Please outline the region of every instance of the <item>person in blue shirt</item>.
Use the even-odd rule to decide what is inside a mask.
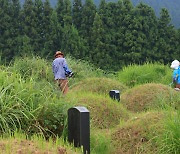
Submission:
[[[68,76],[71,77],[73,72],[69,69],[65,58],[64,59],[64,55],[61,51],[57,51],[54,56],[56,58],[53,61],[52,65],[52,69],[54,76],[54,78],[60,88],[63,93],[63,94],[67,94],[68,90],[69,90],[68,85],[68,80],[67,78]]]
[[[175,85],[176,90],[180,90],[180,62],[178,60],[174,60],[171,64],[171,68],[173,69],[173,75],[172,76],[173,82]]]

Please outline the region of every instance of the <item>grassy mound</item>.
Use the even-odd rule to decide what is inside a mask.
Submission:
[[[83,80],[75,85],[75,86],[72,87],[72,91],[80,91],[91,92],[101,94],[109,94],[109,91],[112,90],[120,90],[121,93],[125,91],[127,88],[126,86],[119,82],[115,80],[107,78],[88,78],[84,80]]]
[[[124,125],[120,126],[113,131],[111,135],[113,144],[115,148],[114,154],[115,153],[121,154],[138,153],[156,153],[157,150],[156,143],[153,139],[158,134],[162,131],[162,127],[161,123],[163,118],[164,118],[164,114],[160,112],[148,112],[142,114],[127,121]]]
[[[158,107],[161,107],[167,103],[169,104],[171,100],[176,94],[178,98],[177,92],[169,87],[162,84],[149,83],[147,84],[142,85],[135,87],[134,87],[131,89],[130,89],[121,95],[121,103],[122,103],[126,106],[128,110],[136,112],[144,111],[148,109],[154,109]],[[179,101],[177,99],[176,103],[177,105]]]
[[[136,64],[125,67],[120,71],[118,73],[118,77],[117,77],[119,81],[130,87],[134,87],[133,86],[142,84],[147,83],[159,83],[166,84],[166,85],[170,84],[172,76],[172,71],[169,67],[162,64],[156,63],[155,64],[151,63],[146,63],[148,64],[140,65],[136,65]]]
[[[102,95],[98,95],[93,93],[81,93],[83,92],[76,93],[72,93],[72,92],[68,94],[66,99],[68,99],[71,103],[73,102],[75,106],[85,106],[90,111],[90,115],[92,127],[99,128],[111,128],[115,126],[119,123],[121,119],[128,119],[129,115],[129,113],[124,109],[122,105],[117,102],[106,96],[106,97]]]

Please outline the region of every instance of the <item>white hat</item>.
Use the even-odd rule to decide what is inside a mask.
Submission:
[[[170,68],[171,67],[173,69],[178,69],[178,68],[180,64],[180,62],[178,60],[174,60],[171,64]]]

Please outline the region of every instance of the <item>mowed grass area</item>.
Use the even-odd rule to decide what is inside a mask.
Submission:
[[[78,153],[83,153],[81,148],[75,148],[67,142],[67,110],[72,107],[77,106],[85,106],[90,112],[90,120],[91,134],[90,138],[91,146],[91,153],[96,154],[104,154],[145,153],[143,154],[152,153],[178,153],[180,149],[180,93],[176,91],[170,86],[172,69],[171,71],[169,67],[162,64],[156,64],[148,63],[144,65],[133,65],[126,67],[122,70],[114,74],[109,74],[83,61],[77,61],[68,56],[67,60],[70,66],[75,73],[74,77],[69,79],[70,92],[65,96],[62,95],[54,81],[51,66],[51,62],[37,57],[26,57],[22,58],[18,58],[8,66],[1,65],[0,70],[0,133],[1,137],[0,142],[0,149],[1,153],[35,153]],[[120,91],[121,101],[112,100],[109,96],[109,91],[114,89]]]

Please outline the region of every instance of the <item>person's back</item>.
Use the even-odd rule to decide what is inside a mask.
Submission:
[[[54,74],[54,78],[57,83],[58,84],[60,88],[64,95],[65,94],[67,93],[69,88],[68,87],[68,81],[66,76],[67,72],[70,73],[73,71],[69,70],[66,60],[64,57],[64,55],[61,51],[57,51],[55,54],[55,59],[53,61],[52,65],[52,69]]]
[[[65,58],[59,58],[61,57],[54,59],[52,66],[55,80],[60,79],[66,79],[66,77],[64,67],[66,65],[66,61]]]
[[[180,90],[180,68],[179,64],[180,64],[178,60],[174,60],[171,64],[171,68],[174,69],[172,77],[173,79],[173,83],[175,84],[175,88],[179,88]]]

